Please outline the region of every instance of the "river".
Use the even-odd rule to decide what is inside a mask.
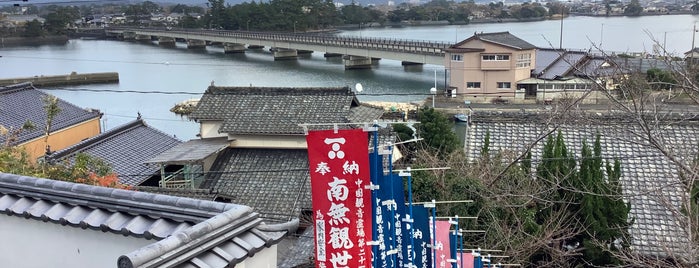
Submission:
[[[224,54],[221,47],[208,47],[204,50],[187,50],[183,43],[174,48],[162,48],[154,44],[99,40],[71,40],[65,45],[54,45],[0,48],[0,78],[67,74],[73,71],[80,73],[99,72],[117,72],[121,75],[119,84],[91,85],[44,89],[48,92],[81,107],[100,109],[103,113],[103,128],[109,129],[133,120],[139,112],[149,125],[183,140],[193,139],[198,132],[198,124],[168,112],[174,104],[190,98],[198,98],[211,82],[219,86],[325,87],[352,86],[360,82],[365,90],[357,97],[362,101],[391,101],[412,102],[424,99],[435,82],[443,86],[444,72],[442,66],[426,65],[421,68],[405,70],[398,61],[383,60],[371,70],[359,70],[345,71],[340,59],[325,59],[321,52],[293,61],[274,61],[268,50],[254,50],[241,54]],[[690,49],[692,41],[692,28],[699,16],[687,15],[620,17],[568,17],[563,20],[563,36],[562,43],[564,48],[587,50],[600,47],[607,52],[653,52],[653,37],[671,53],[679,55]],[[559,47],[561,22],[557,20],[535,22],[389,28],[367,28],[339,33],[343,35],[454,42],[470,37],[475,32],[494,32],[507,31],[535,45],[542,47]],[[134,93],[92,92],[92,90],[161,92],[156,94]],[[192,92],[197,94],[162,94],[162,92]]]

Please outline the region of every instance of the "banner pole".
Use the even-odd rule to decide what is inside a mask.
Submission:
[[[432,247],[433,259],[432,257],[433,263],[433,268],[437,268],[436,261],[436,217],[437,219],[436,212],[436,206],[434,198],[432,201],[433,206],[432,209]]]
[[[372,131],[373,141],[373,150],[374,160],[371,166],[375,169],[370,171],[370,180],[372,185],[379,185],[378,176],[379,165],[380,161],[378,151],[378,125],[375,121],[373,126],[376,128]],[[377,204],[376,200],[377,196],[376,191],[373,188],[370,193],[372,208],[372,215],[376,214]],[[378,234],[377,226],[377,222],[375,219],[372,223],[372,241],[376,241]],[[380,257],[373,254],[378,252],[372,248],[373,267],[380,267]]]
[[[413,212],[412,189],[412,181],[411,168],[407,166],[408,178],[408,190],[409,210],[409,214],[410,220],[413,220]],[[414,230],[412,222],[407,222],[410,226],[409,230],[410,240],[410,248],[408,252],[408,256],[410,267],[412,268],[414,264],[413,260],[414,258]]]
[[[387,147],[389,152],[388,157],[388,165],[389,170],[388,177],[385,177],[381,174],[384,179],[388,178],[391,181],[390,186],[390,195],[393,199],[395,197],[394,193],[395,193],[392,170],[393,169],[392,160],[392,151],[393,147],[390,145]],[[391,235],[392,239],[391,244],[391,250],[397,249],[396,241],[397,226],[396,228],[394,224],[394,230]],[[393,208],[392,206],[391,211],[391,220],[395,219],[395,216],[397,208],[397,200],[394,200]],[[397,268],[398,258],[398,254],[392,254],[391,258],[393,266]]]

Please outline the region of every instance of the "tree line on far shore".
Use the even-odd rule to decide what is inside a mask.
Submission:
[[[506,5],[502,2],[492,2],[485,4],[478,4],[473,1],[460,2],[444,0],[435,0],[419,5],[404,3],[393,6],[362,6],[355,3],[338,7],[332,0],[285,0],[251,1],[233,5],[226,5],[224,0],[208,0],[205,6],[193,6],[182,4],[159,4],[149,1],[133,4],[111,4],[59,5],[39,6],[29,5],[23,8],[23,14],[40,16],[46,21],[42,24],[39,20],[29,22],[19,29],[0,29],[2,35],[33,37],[45,35],[63,35],[72,27],[79,23],[87,23],[99,16],[108,16],[114,14],[124,15],[126,20],[122,22],[128,25],[167,26],[187,28],[264,31],[308,31],[332,29],[339,26],[348,25],[359,28],[374,25],[400,24],[406,22],[444,22],[452,24],[468,24],[474,19],[519,20],[526,21],[567,16],[570,12],[583,13],[593,12],[584,7],[558,1],[543,3],[533,2],[525,2],[520,4]],[[643,8],[638,0],[632,0],[625,4],[615,0],[608,0],[603,3],[608,16],[614,6],[623,5],[623,15],[636,16],[642,14]],[[175,21],[154,21],[150,18],[156,14],[174,14],[183,14]],[[0,12],[11,14],[16,13],[18,7],[0,7]],[[695,5],[691,10],[699,12],[699,5]]]

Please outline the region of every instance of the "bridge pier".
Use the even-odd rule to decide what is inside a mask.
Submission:
[[[135,38],[136,41],[143,42],[150,42],[151,40],[151,36],[149,35],[136,35]]]
[[[335,53],[325,53],[324,56],[325,58],[336,57],[341,57],[342,55],[343,54]]]
[[[345,70],[358,69],[371,69],[372,63],[372,58],[358,56],[346,55],[344,56],[343,57],[343,63],[345,67]]]
[[[135,40],[137,35],[136,34],[135,32],[129,32],[125,31],[124,33],[123,31],[123,36],[124,40]]]
[[[245,45],[244,44],[234,43],[224,43],[223,48],[224,46],[224,52],[225,54],[236,53],[244,53],[246,49]]]
[[[274,48],[270,50],[273,52],[274,58],[275,61],[282,60],[288,60],[297,59],[298,57],[298,51],[294,49],[276,48]]]
[[[158,37],[158,43],[160,46],[169,47],[174,47],[176,46],[176,42],[175,38],[168,37],[164,37],[160,36],[162,37]]]
[[[205,48],[206,46],[206,41],[202,40],[192,39],[187,39],[187,48],[192,49],[196,49]]]
[[[404,68],[405,71],[411,71],[418,72],[423,70],[423,65],[425,64],[420,63],[404,61],[402,61],[401,64]]]

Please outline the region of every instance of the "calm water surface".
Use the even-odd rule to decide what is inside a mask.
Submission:
[[[422,100],[436,81],[441,87],[444,83],[444,72],[442,66],[426,65],[421,68],[405,70],[397,61],[383,60],[371,70],[345,71],[340,59],[325,59],[321,52],[293,61],[275,61],[267,50],[249,51],[245,54],[225,55],[221,47],[210,47],[200,50],[187,50],[182,43],[176,48],[161,48],[154,44],[93,40],[71,40],[67,45],[49,46],[0,48],[0,78],[67,74],[73,71],[80,73],[95,72],[119,72],[120,84],[76,86],[45,90],[78,106],[100,109],[104,113],[103,125],[107,129],[129,122],[140,112],[149,124],[162,131],[184,140],[195,138],[199,126],[168,111],[173,105],[184,100],[198,97],[212,81],[218,86],[329,87],[363,85],[364,90],[359,97],[362,102],[376,100],[409,102]],[[586,50],[601,46],[605,50],[620,52],[653,52],[653,37],[671,52],[678,55],[690,49],[692,40],[692,27],[699,16],[677,15],[630,18],[624,17],[605,18],[571,17],[563,21],[563,47]],[[560,35],[560,21],[541,21],[526,23],[507,23],[452,26],[395,28],[372,28],[339,33],[345,35],[454,42],[470,37],[475,32],[487,32],[508,31],[533,44],[542,47],[558,47]],[[198,94],[153,94],[90,92],[83,90],[121,90],[155,92],[192,92]]]

